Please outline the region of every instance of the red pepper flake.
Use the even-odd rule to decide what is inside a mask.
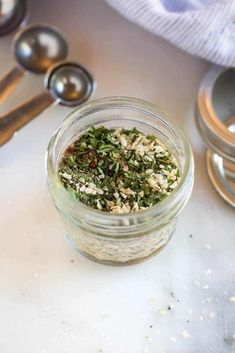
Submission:
[[[93,161],[89,163],[89,167],[93,169],[95,169],[97,167],[97,163],[94,161]]]

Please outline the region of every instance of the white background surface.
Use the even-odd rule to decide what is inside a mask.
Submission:
[[[92,71],[98,83],[97,97],[111,95],[130,95],[146,99],[161,106],[179,123],[185,127],[192,143],[196,164],[196,178],[193,196],[181,215],[176,233],[167,247],[157,256],[142,264],[120,268],[110,267],[93,263],[75,252],[65,241],[56,211],[53,206],[45,184],[44,155],[50,136],[58,125],[71,110],[63,107],[51,107],[18,133],[18,135],[0,150],[0,353],[206,353],[230,353],[235,351],[235,303],[229,299],[235,295],[235,231],[234,210],[223,201],[212,188],[205,171],[205,148],[196,129],[193,113],[195,96],[200,79],[209,65],[201,60],[194,58],[156,37],[126,21],[100,0],[75,0],[59,1],[30,1],[31,22],[49,22],[58,26],[65,32],[71,45],[70,58],[79,61]],[[20,87],[4,105],[0,107],[2,113],[23,99],[28,98],[42,89],[43,78],[27,75]],[[11,67],[14,61],[10,51],[12,35],[0,39],[0,74]],[[188,331],[189,337],[184,337],[183,330]],[[172,304],[171,310],[166,309]]]

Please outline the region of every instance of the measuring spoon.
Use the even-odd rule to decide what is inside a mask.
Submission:
[[[15,109],[6,114],[0,118],[0,146],[4,144],[12,137],[14,133],[44,110],[54,102],[67,106],[77,106],[83,103],[89,99],[95,88],[95,83],[90,73],[83,67],[77,63],[67,62],[62,62],[54,65],[48,72],[45,79],[45,84],[46,90],[37,96],[19,106]]]
[[[13,31],[20,26],[24,22],[26,15],[26,1],[24,0],[0,0],[0,36],[6,35],[7,34]]]
[[[57,62],[65,59],[67,55],[68,49],[67,43],[63,36],[56,28],[46,25],[34,25],[26,27],[18,33],[16,35],[14,41],[14,53],[18,64],[7,73],[0,81],[0,102],[3,102],[7,98],[24,75],[25,71],[41,74],[46,72],[49,67]]]

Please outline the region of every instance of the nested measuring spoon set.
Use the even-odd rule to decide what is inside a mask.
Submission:
[[[95,88],[95,83],[92,76],[86,68],[76,62],[66,61],[68,53],[68,44],[63,34],[56,28],[48,24],[31,25],[25,26],[27,8],[25,0],[0,0],[0,36],[5,35],[19,28],[14,37],[13,42],[13,50],[16,62],[16,65],[0,79],[0,105],[5,101],[20,82],[26,73],[45,74],[44,82],[45,90],[31,99],[24,102],[9,112],[0,117],[0,146],[4,144],[10,140],[14,133],[39,114],[45,109],[53,103],[69,106],[78,106],[89,99]]]

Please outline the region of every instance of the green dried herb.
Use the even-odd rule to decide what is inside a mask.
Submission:
[[[100,128],[92,127],[78,140],[67,148],[60,162],[58,173],[60,179],[66,189],[82,202],[89,206],[106,212],[121,213],[133,212],[148,208],[157,203],[170,194],[177,185],[180,177],[180,172],[175,159],[163,144],[159,141],[157,137],[152,135],[146,135],[134,128],[130,130],[122,129],[111,129],[101,126]]]

